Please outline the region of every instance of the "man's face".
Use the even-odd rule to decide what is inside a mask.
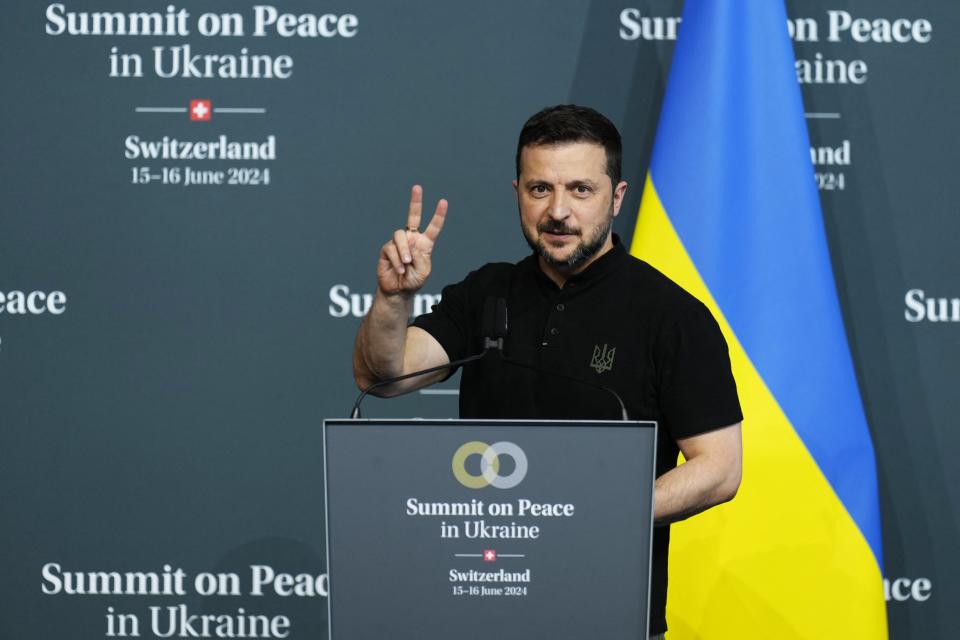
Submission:
[[[561,144],[529,146],[522,149],[520,159],[520,177],[513,183],[517,193],[522,230],[527,242],[539,254],[543,266],[567,277],[580,271],[612,247],[611,230],[613,218],[618,215],[627,184],[621,181],[615,188],[606,172],[606,153],[601,145],[587,141]]]

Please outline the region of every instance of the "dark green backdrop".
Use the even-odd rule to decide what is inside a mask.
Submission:
[[[626,238],[632,231],[672,49],[653,24],[635,40],[638,18],[678,16],[680,0],[491,2],[289,1],[278,11],[337,15],[347,37],[253,36],[254,4],[207,0],[181,5],[191,34],[162,36],[48,34],[51,12],[166,11],[167,3],[81,0],[57,6],[20,0],[5,5],[0,23],[0,290],[8,299],[0,315],[0,638],[101,638],[129,612],[140,619],[142,637],[151,637],[149,608],[186,605],[191,613],[286,615],[295,638],[318,637],[326,625],[324,596],[250,595],[251,565],[315,577],[325,573],[320,420],[347,415],[355,391],[348,362],[364,294],[373,292],[375,254],[392,229],[403,224],[409,185],[422,182],[429,200],[447,196],[451,204],[428,294],[486,260],[515,260],[526,252],[517,225],[511,181],[516,133],[527,116],[547,104],[571,101],[593,105],[609,115],[624,132],[628,199],[615,229]],[[845,317],[878,453],[892,638],[947,637],[958,625],[960,481],[954,461],[959,453],[960,317],[922,315],[905,298],[960,298],[956,208],[958,5],[927,0],[906,4],[890,0],[789,1],[790,16],[818,24],[818,40],[797,42],[797,57],[810,62],[863,60],[866,82],[803,84],[813,146],[844,150],[824,166],[822,199]],[[154,48],[186,45],[196,54],[290,56],[293,73],[286,79],[160,78],[153,69]],[[186,573],[187,595],[64,595],[42,572],[64,572],[177,570]],[[149,159],[128,157],[128,139],[215,141],[222,135],[239,142],[276,141],[276,159]],[[856,18],[928,20],[929,42],[829,41],[830,11]],[[455,416],[454,394],[420,394],[395,401],[369,401],[367,416]],[[199,35],[198,20],[206,12],[242,14],[245,36]],[[242,596],[200,596],[192,581],[203,572],[238,575]],[[269,178],[269,184],[163,185],[187,166],[247,182]],[[144,77],[110,77],[112,50],[142,56]],[[19,303],[16,292],[63,292],[62,314]],[[187,111],[194,99],[209,99],[211,120],[192,122]]]

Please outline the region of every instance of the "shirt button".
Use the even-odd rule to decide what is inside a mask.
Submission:
[[[559,311],[564,311],[565,307],[565,305],[561,303],[556,305],[556,310]]]
[[[553,335],[557,335],[559,332],[559,330],[555,327],[550,329],[550,334]]]

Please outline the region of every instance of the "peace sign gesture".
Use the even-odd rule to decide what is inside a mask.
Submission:
[[[447,199],[439,199],[434,214],[425,230],[420,231],[423,191],[421,185],[414,185],[411,190],[411,196],[406,227],[395,231],[392,239],[383,246],[380,253],[377,269],[378,285],[382,292],[389,295],[412,294],[423,286],[431,272],[431,255],[437,238],[443,227],[448,207]]]

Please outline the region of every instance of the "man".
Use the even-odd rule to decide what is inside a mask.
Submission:
[[[504,349],[511,359],[615,389],[624,399],[631,418],[659,420],[654,516],[657,525],[667,525],[734,497],[741,475],[741,414],[724,338],[706,307],[647,264],[629,256],[611,228],[620,210],[628,184],[620,179],[621,140],[614,124],[592,109],[565,104],[540,111],[526,122],[518,140],[516,189],[522,232],[535,253],[517,264],[488,264],[467,276],[463,282],[444,288],[441,303],[408,326],[413,296],[430,275],[432,251],[447,214],[448,202],[440,199],[429,225],[421,232],[422,189],[413,186],[406,228],[397,230],[381,251],[377,269],[378,288],[373,305],[358,333],[354,356],[354,376],[361,389],[376,381],[449,362],[482,350],[481,312],[486,297],[506,298],[511,327]],[[619,417],[610,397],[582,385],[510,365],[497,358],[485,358],[464,368],[461,382],[460,411],[463,418],[507,418],[602,419]],[[666,575],[669,526],[659,526],[654,534],[651,588],[651,635],[665,632]],[[405,380],[382,390],[385,396],[405,393],[445,378],[441,372]],[[686,463],[676,466],[678,451],[683,452]]]

